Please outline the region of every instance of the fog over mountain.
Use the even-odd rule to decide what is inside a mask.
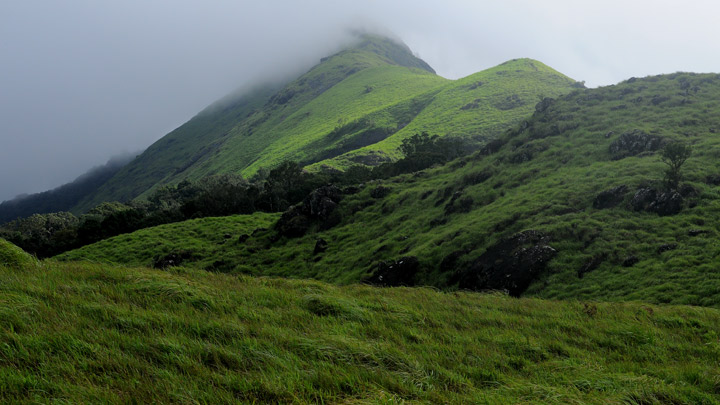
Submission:
[[[19,194],[43,191],[67,182],[118,153],[145,148],[221,96],[263,80],[293,77],[351,41],[353,29],[369,30],[400,38],[443,77],[458,78],[519,56],[535,58],[591,87],[611,84],[630,77],[678,71],[720,71],[720,29],[715,22],[720,7],[712,1],[668,1],[538,2],[515,0],[491,2],[461,1],[289,1],[152,1],[95,2],[76,0],[60,2],[28,0],[0,3],[0,201]]]

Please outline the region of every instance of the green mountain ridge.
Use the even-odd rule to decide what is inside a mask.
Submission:
[[[15,245],[0,238],[0,403],[11,403],[530,403],[720,404],[720,250],[717,227],[720,212],[720,74],[676,73],[628,80],[613,86],[587,90],[537,61],[521,58],[453,82],[439,77],[403,45],[368,36],[358,45],[329,58],[293,82],[268,86],[215,103],[151,147],[84,202],[149,197],[144,201],[102,203],[79,219],[68,213],[37,215],[2,230]],[[285,159],[296,159],[305,169],[288,161],[254,183],[241,179]],[[48,254],[82,246],[49,259],[38,260],[19,247]],[[470,154],[458,137],[478,148]]]
[[[344,284],[366,280],[404,257],[417,257],[417,273],[404,276],[403,284],[430,285],[445,288],[483,288],[484,254],[503,250],[495,247],[526,231],[537,232],[537,241],[517,251],[531,251],[548,246],[556,252],[544,269],[530,274],[529,284],[518,293],[539,297],[622,301],[633,300],[720,307],[720,278],[716,239],[720,197],[718,155],[720,122],[714,112],[720,110],[720,76],[680,73],[632,80],[604,88],[577,90],[553,100],[546,99],[535,107],[535,114],[488,145],[485,150],[438,168],[365,184],[357,193],[344,195],[337,209],[342,221],[327,230],[322,224],[312,225],[304,236],[298,238],[278,237],[276,229],[265,230],[244,241],[233,240],[222,249],[223,271],[260,275],[312,278]],[[663,165],[656,147],[669,141],[680,141],[692,146],[692,154],[685,166],[682,194],[666,194],[680,200],[679,212],[661,216],[653,209],[658,200],[643,202],[647,195],[662,196]],[[70,259],[123,257],[123,248],[114,248],[112,240],[106,243],[87,246],[60,257]],[[613,206],[596,206],[601,191],[620,190]],[[314,251],[318,238],[328,242],[323,253]]]
[[[397,149],[402,139],[418,132],[428,131],[442,136],[453,135],[484,142],[498,130],[506,128],[528,115],[539,95],[555,96],[571,90],[575,82],[536,61],[517,60],[456,81],[441,78],[423,61],[415,57],[405,45],[386,38],[365,35],[356,45],[323,60],[304,75],[286,85],[264,86],[236,98],[230,97],[209,107],[192,119],[154,144],[104,185],[73,208],[74,213],[86,211],[104,201],[125,201],[145,196],[159,186],[225,173],[241,173],[249,178],[261,168],[270,169],[285,160],[295,160],[307,165],[309,170],[328,168],[343,170],[353,164],[374,165],[399,158]]]

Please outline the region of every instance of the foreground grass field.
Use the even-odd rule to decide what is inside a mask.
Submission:
[[[559,302],[462,292],[444,293],[425,288],[377,288],[359,285],[339,287],[317,282],[228,275],[180,268],[168,271],[49,261],[20,268],[0,267],[0,402],[80,403],[123,402],[226,403],[230,402],[361,403],[620,403],[643,404],[717,403],[720,395],[720,311],[714,309],[622,303]]]

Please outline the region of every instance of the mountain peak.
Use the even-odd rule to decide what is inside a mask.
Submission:
[[[335,56],[345,55],[349,53],[370,52],[375,54],[380,57],[382,61],[388,64],[422,69],[434,74],[436,73],[432,67],[424,61],[413,54],[412,50],[404,43],[400,40],[381,35],[366,33],[361,33],[356,36],[356,41],[353,45],[342,51],[332,56],[322,59],[323,62]]]

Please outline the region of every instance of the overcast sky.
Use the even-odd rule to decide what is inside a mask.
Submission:
[[[121,0],[109,1],[81,0],[1,0],[0,5],[0,201],[19,194],[46,190],[71,180],[93,166],[102,164],[112,155],[142,150],[224,94],[262,79],[301,73],[346,42],[348,29],[364,28],[396,35],[443,77],[456,79],[517,57],[532,57],[592,87],[613,84],[630,77],[681,71],[720,72],[720,1],[626,1],[503,0],[493,1],[351,0],[257,1]]]

